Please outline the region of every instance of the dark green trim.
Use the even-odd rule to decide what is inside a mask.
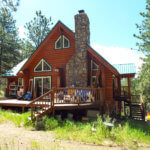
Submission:
[[[63,22],[59,20],[55,25],[50,31],[45,38],[39,45],[36,49],[28,58],[28,59],[24,65],[23,65],[19,71],[22,70],[23,66],[29,61],[32,56],[37,50],[45,40],[48,36],[54,29],[57,25],[58,24],[60,23],[66,28],[74,35],[75,33],[68,27],[63,23],[61,23]],[[65,49],[66,49],[66,48],[65,47]]]
[[[71,47],[71,42],[70,42],[70,39],[65,34],[62,34],[56,40],[54,44],[54,48],[55,50],[69,49]],[[68,48],[63,48],[63,36],[66,37],[69,40],[69,47]],[[55,46],[56,41],[60,38],[61,39],[61,48],[57,48]],[[60,37],[61,37],[61,38]]]
[[[15,75],[12,75],[12,74],[11,75],[6,75],[9,74],[8,72],[12,71],[13,68],[17,67],[19,64],[24,61],[26,62],[22,66],[28,61],[28,58],[26,58],[27,60],[24,59],[24,60],[21,61],[22,61],[13,67],[12,69],[9,70],[6,73],[2,74],[2,77],[17,77],[18,72],[20,72],[21,69],[18,72],[17,71]],[[22,67],[21,68],[22,68]]]
[[[95,50],[87,43],[85,44],[90,47],[94,52],[107,62],[116,72],[118,72],[119,75],[120,73],[117,71],[119,70],[115,70],[117,69],[112,65],[103,57]]]
[[[38,63],[36,65],[43,59],[51,68],[51,70],[49,71],[41,71],[35,72],[34,69],[36,66],[33,68],[33,72],[35,73],[39,73],[42,72],[40,73],[48,72],[52,72],[52,68],[53,69],[51,65],[42,57]]]

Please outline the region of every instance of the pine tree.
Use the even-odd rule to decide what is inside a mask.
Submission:
[[[8,70],[14,66],[18,62],[20,55],[19,51],[18,36],[17,30],[15,24],[15,20],[13,18],[11,13],[9,9],[5,8],[1,8],[0,11],[0,75]]]
[[[143,62],[144,62],[141,68],[141,70],[139,74],[138,79],[134,82],[136,82],[138,91],[140,91],[143,97],[146,108],[150,110],[150,0],[147,0],[146,3],[146,12],[144,13],[145,12],[140,13],[144,20],[143,20],[141,25],[136,25],[139,30],[139,35],[133,35],[141,41],[137,43],[138,48],[139,46],[139,51],[143,52],[145,56],[145,58],[143,58]]]
[[[6,8],[12,11],[17,11],[17,7],[19,6],[20,0],[0,0],[0,5],[1,3],[0,7],[2,8]]]
[[[50,18],[46,18],[44,15],[43,16],[41,11],[36,11],[36,17],[33,18],[30,22],[26,23],[25,27],[27,30],[27,36],[31,42],[31,44],[32,42],[34,47],[35,45],[35,49],[38,47],[48,34],[50,31],[50,25],[52,25],[53,24],[50,16]]]
[[[21,58],[22,60],[32,55],[35,50],[35,48],[28,39],[22,39],[20,42],[21,51],[20,49]]]

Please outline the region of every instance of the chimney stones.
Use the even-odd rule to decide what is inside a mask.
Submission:
[[[89,24],[89,20],[87,14],[83,11],[85,10],[81,10],[80,9],[79,14],[75,15],[75,53],[67,64],[66,67],[66,83],[67,87],[73,87],[71,86],[78,87],[87,87],[88,76],[88,72],[87,57],[86,43],[90,43],[90,37]]]

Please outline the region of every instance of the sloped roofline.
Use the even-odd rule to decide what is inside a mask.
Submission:
[[[1,77],[16,77],[18,73],[22,67],[28,60],[28,58],[26,58],[12,68],[5,73],[1,75],[3,76]]]
[[[93,49],[89,43],[86,43],[86,44],[94,53],[97,57],[97,58],[101,63],[101,59],[100,61],[101,58],[104,62],[107,62],[105,63],[102,62],[104,66],[111,70],[111,72],[112,72],[116,75],[118,75],[116,76],[120,75],[118,71],[117,71],[115,67],[114,69],[114,66],[109,63],[105,58],[100,55],[97,51]],[[90,51],[89,50],[89,52],[90,52]],[[93,55],[93,54],[92,53],[92,55]]]
[[[61,21],[59,19],[58,21],[55,25],[50,31],[45,38],[40,44],[37,48],[30,56],[28,59],[28,61],[24,64],[20,70],[19,70],[17,74],[19,73],[19,71],[23,70],[22,69],[27,63],[31,58],[33,55],[39,48],[42,44],[43,42],[44,44],[44,42],[49,35],[49,34],[53,33],[52,32],[56,27],[59,23],[62,24],[66,29],[67,27],[67,31],[68,29],[74,36],[74,32]]]
[[[136,72],[136,68],[134,63],[127,63],[125,64],[113,64],[113,65],[118,71],[121,75],[123,75],[134,74],[135,76]]]

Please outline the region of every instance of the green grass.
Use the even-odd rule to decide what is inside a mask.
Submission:
[[[111,121],[114,123],[114,127],[110,130],[109,128],[104,125],[102,120],[99,116],[97,120],[97,121],[86,123],[70,121],[71,120],[64,120],[46,117],[44,117],[42,121],[38,122],[34,122],[28,121],[28,117],[30,116],[30,112],[22,114],[18,114],[10,111],[4,111],[0,110],[0,123],[9,121],[13,122],[16,126],[21,127],[19,126],[31,127],[35,128],[37,130],[52,131],[53,134],[54,132],[55,138],[67,140],[72,140],[81,141],[87,143],[91,143],[102,144],[107,143],[107,145],[112,146],[114,142],[115,144],[125,146],[129,148],[136,149],[139,145],[144,144],[150,145],[150,125],[147,124],[143,122],[131,120],[123,120],[121,121],[117,120]],[[109,117],[105,117],[105,122],[110,122],[110,118]],[[94,123],[96,131],[92,133],[92,127]],[[34,142],[30,144],[34,147],[38,146]]]
[[[15,125],[16,126],[18,127],[25,126],[23,127],[32,126],[32,122],[28,120],[29,116],[30,116],[30,112],[25,113],[21,114],[15,112],[9,111],[4,111],[0,109],[0,123],[6,122],[10,122],[10,121],[14,123]]]
[[[38,130],[50,130],[54,133],[56,138],[60,139],[81,141],[87,143],[91,143],[102,144],[106,141],[110,147],[111,146],[113,142],[114,143],[118,145],[121,145],[129,147],[135,149],[137,149],[138,146],[142,144],[150,144],[150,126],[147,124],[143,122],[131,120],[122,121],[115,123],[114,122],[114,127],[110,130],[109,128],[104,125],[102,120],[100,117],[94,122],[85,123],[80,122],[76,122],[68,120],[63,121],[61,120],[57,120],[53,118],[44,117],[42,121],[37,124],[35,124],[35,128]],[[92,129],[93,123],[95,124],[95,127],[96,131],[92,133]],[[110,120],[107,116],[105,122],[110,122]]]

